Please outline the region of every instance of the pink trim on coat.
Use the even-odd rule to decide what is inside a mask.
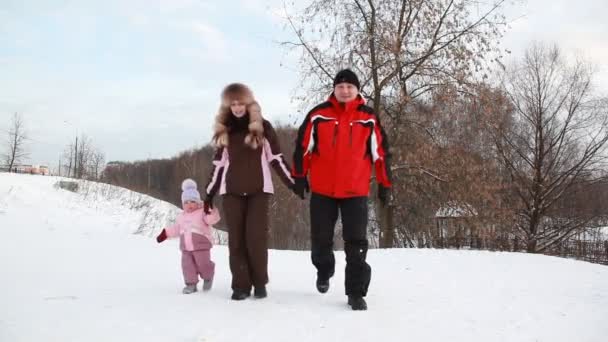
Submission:
[[[211,163],[215,166],[211,180],[208,185],[206,189],[206,193],[210,193],[213,188],[217,182],[220,176],[219,174],[221,169],[224,168],[223,174],[221,175],[222,179],[224,179],[225,178],[226,170],[229,164],[228,154],[226,150],[227,149],[224,149],[222,154],[222,158],[218,161],[215,160]]]
[[[266,152],[266,157],[268,165],[269,164],[276,160],[279,164],[282,170],[284,175],[288,178],[291,183],[294,183],[293,177],[292,177],[288,167],[286,166],[282,157],[284,157],[282,153],[277,154],[273,154],[269,143],[268,140],[265,140],[264,148]]]
[[[273,194],[274,192],[274,188],[271,174],[269,165],[270,161],[269,158],[269,154],[272,155],[270,151],[270,145],[267,139],[264,139],[263,148],[263,153],[261,153],[261,164],[263,176],[263,192]]]
[[[222,161],[224,161],[224,170],[222,176],[219,192],[221,196],[222,195],[226,193],[226,175],[227,175],[230,164],[228,150],[227,148],[224,148],[222,156]]]

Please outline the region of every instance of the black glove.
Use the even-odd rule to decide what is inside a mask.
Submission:
[[[378,189],[377,196],[380,201],[382,205],[386,205],[390,192],[390,188],[386,187],[382,185],[378,185]]]
[[[212,208],[213,210],[213,196],[207,196],[204,201],[203,204],[203,209],[205,213],[209,215],[211,211]]]
[[[295,177],[294,179],[295,183],[292,189],[295,194],[302,199],[306,198],[305,197],[305,193],[310,191],[309,185],[306,177]]]
[[[166,231],[163,229],[161,233],[156,237],[156,241],[159,243],[160,243],[167,239]]]

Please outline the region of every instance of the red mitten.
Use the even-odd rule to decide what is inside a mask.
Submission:
[[[156,237],[156,241],[159,243],[160,243],[167,239],[167,235],[165,230],[163,229],[160,234]]]
[[[213,209],[213,205],[212,198],[207,198],[203,203],[203,209],[205,214],[209,214],[211,213],[211,209]]]

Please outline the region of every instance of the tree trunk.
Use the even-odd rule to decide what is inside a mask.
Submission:
[[[393,213],[393,208],[390,204],[384,205],[378,200],[376,202],[376,215],[378,219],[380,232],[379,245],[380,248],[390,248],[394,247],[394,236]]]
[[[532,238],[527,241],[527,252],[530,253],[536,253],[537,251],[537,242],[535,238]]]
[[[78,137],[76,136],[74,152],[74,178],[78,178]]]

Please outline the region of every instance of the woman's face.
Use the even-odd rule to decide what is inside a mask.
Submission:
[[[231,102],[230,107],[231,111],[234,116],[238,118],[243,117],[246,113],[246,108],[245,104],[237,100],[235,100]]]

